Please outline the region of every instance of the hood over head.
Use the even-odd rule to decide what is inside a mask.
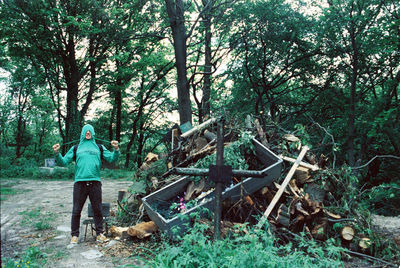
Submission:
[[[87,141],[91,141],[95,143],[95,132],[93,126],[89,124],[87,124],[83,126],[80,137],[80,143]],[[86,140],[85,136],[87,131],[90,131],[91,135],[91,139],[90,140]]]

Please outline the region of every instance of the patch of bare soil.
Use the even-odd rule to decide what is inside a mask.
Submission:
[[[3,196],[7,199],[1,202],[1,259],[8,258],[20,258],[25,250],[29,247],[35,246],[48,255],[47,267],[114,267],[123,262],[134,262],[129,256],[133,253],[120,241],[112,240],[107,243],[101,244],[95,243],[95,237],[91,235],[90,225],[85,239],[85,227],[82,222],[88,218],[87,210],[88,199],[82,213],[80,235],[80,242],[72,248],[69,244],[70,238],[70,221],[72,209],[72,201],[73,181],[47,181],[15,179],[1,179],[1,187],[12,188],[18,194]],[[117,204],[118,190],[127,189],[132,183],[128,180],[102,179],[103,202],[111,203],[111,210],[116,210]],[[51,229],[41,228],[37,224],[40,220],[43,224],[47,221],[51,223]]]

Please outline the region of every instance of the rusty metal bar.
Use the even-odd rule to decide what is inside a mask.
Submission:
[[[218,240],[220,239],[221,227],[221,219],[222,201],[222,197],[223,183],[219,182],[217,184],[216,182],[215,193],[215,200],[214,223],[214,240]],[[222,166],[223,164],[224,141],[224,121],[223,119],[218,121],[217,130],[217,144],[216,161],[216,165],[218,166]]]
[[[191,168],[172,168],[170,172],[170,173],[180,175],[201,176],[208,176],[209,172],[209,169]],[[246,177],[263,178],[268,175],[264,172],[252,170],[232,170],[234,178],[235,177]]]

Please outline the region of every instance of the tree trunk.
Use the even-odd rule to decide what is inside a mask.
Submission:
[[[356,134],[355,133],[355,120],[356,114],[355,114],[356,96],[358,73],[359,64],[359,60],[358,53],[359,55],[358,46],[356,39],[354,26],[353,23],[350,27],[350,32],[351,44],[353,52],[352,59],[352,71],[350,93],[350,107],[349,112],[348,135],[348,160],[350,166],[354,166],[355,161],[354,142]],[[350,11],[350,17],[352,17],[351,13]]]
[[[180,121],[181,124],[188,122],[192,123],[192,112],[187,74],[186,63],[187,57],[186,34],[186,30],[184,22],[184,5],[182,0],[165,0],[168,16],[170,21],[170,25],[172,32],[176,64],[175,64],[177,71],[177,85],[178,101]]]
[[[212,69],[211,56],[212,58],[211,51],[211,40],[212,36],[211,29],[211,17],[210,10],[214,4],[210,4],[207,2],[212,0],[207,1],[203,0],[203,5],[205,9],[203,19],[204,20],[205,48],[205,56],[204,77],[203,94],[201,102],[201,111],[199,114],[199,122],[202,124],[204,117],[210,117],[210,103],[211,81],[211,73]]]

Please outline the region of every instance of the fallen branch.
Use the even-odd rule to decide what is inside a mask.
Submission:
[[[136,214],[131,213],[124,208],[123,207],[120,202],[120,201],[117,200],[118,206],[126,213],[131,216],[136,216]]]
[[[393,267],[398,267],[394,264],[381,259],[374,257],[364,254],[358,252],[350,251],[352,250],[347,250],[345,251],[349,253],[350,254],[355,255],[361,257],[367,258],[377,261],[381,262]]]
[[[378,155],[374,157],[365,164],[361,166],[355,167],[351,167],[352,170],[356,169],[360,169],[365,167],[367,166],[373,161],[377,158],[392,158],[399,159],[400,161],[400,157],[392,155]]]

